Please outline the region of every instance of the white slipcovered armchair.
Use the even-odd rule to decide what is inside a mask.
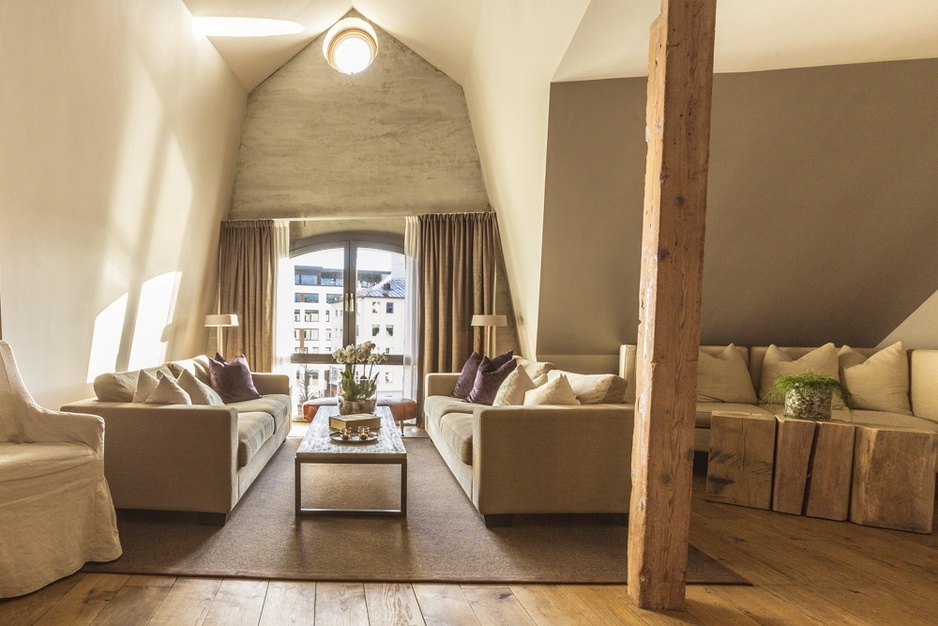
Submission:
[[[31,592],[78,570],[88,561],[110,561],[121,555],[114,508],[104,474],[104,421],[97,416],[49,411],[37,405],[25,387],[17,369],[12,351],[6,342],[0,341],[0,598],[16,596]]]

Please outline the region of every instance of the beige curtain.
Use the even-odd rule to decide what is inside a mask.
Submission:
[[[418,263],[420,278],[420,380],[422,397],[422,378],[428,372],[458,372],[472,351],[484,351],[484,329],[470,327],[473,314],[495,314],[495,287],[497,267],[501,254],[496,217],[491,211],[486,213],[434,214],[420,216]]]
[[[223,221],[220,238],[219,253],[219,313],[237,313],[240,326],[224,329],[224,341],[226,356],[245,355],[253,371],[271,371],[274,363],[275,344],[274,340],[275,316],[274,300],[276,295],[277,257],[275,239],[275,222],[270,220]]]

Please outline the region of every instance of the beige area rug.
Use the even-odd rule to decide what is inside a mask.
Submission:
[[[288,438],[235,510],[225,527],[199,526],[195,514],[118,511],[118,524],[124,555],[112,562],[88,564],[83,571],[97,572],[342,581],[620,583],[626,582],[627,526],[615,523],[610,516],[517,516],[513,527],[487,529],[429,439],[405,438],[408,455],[408,518],[294,517],[294,454],[300,439]],[[399,466],[312,465],[304,467],[304,507],[396,508],[399,501]],[[748,584],[746,580],[691,546],[687,582],[714,584]]]

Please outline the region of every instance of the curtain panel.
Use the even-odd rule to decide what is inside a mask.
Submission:
[[[473,314],[494,314],[497,265],[501,253],[496,216],[492,211],[483,213],[420,215],[418,262],[420,277],[419,321],[421,398],[423,377],[429,372],[458,372],[472,351],[484,351],[483,329],[470,326]]]
[[[219,313],[237,313],[240,326],[223,329],[226,357],[244,353],[253,371],[271,371],[274,363],[275,339],[274,341],[276,283],[278,255],[274,220],[223,221],[221,231],[219,249]]]

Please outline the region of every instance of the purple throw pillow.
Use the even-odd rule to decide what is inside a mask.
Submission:
[[[236,357],[227,363],[223,360],[209,359],[210,371],[210,382],[213,389],[218,392],[225,404],[261,398],[262,397],[255,388],[249,366],[243,354]]]
[[[513,350],[509,350],[499,355],[491,358],[492,363],[497,369],[509,361],[513,359]]]
[[[499,367],[495,366],[495,361],[485,357],[479,366],[473,387],[465,401],[471,403],[491,405],[501,385],[508,376],[517,366],[517,362],[511,358]]]
[[[451,396],[460,399],[466,399],[472,389],[479,366],[483,358],[479,353],[473,352],[469,359],[465,362]]]

